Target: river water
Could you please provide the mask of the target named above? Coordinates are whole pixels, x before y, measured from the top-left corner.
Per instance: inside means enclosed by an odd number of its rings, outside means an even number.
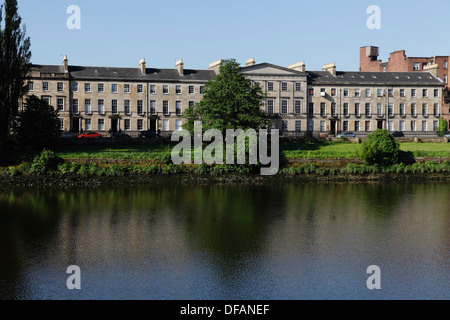
[[[239,186],[156,186],[125,188],[117,187],[62,191],[41,190],[0,193],[0,299],[88,299],[205,300],[395,299],[449,299],[450,231],[450,184],[317,184],[287,185]],[[66,282],[70,275],[65,272],[71,264],[80,267],[81,290],[68,290]],[[369,290],[367,286],[367,268],[373,265],[379,266],[381,290]]]

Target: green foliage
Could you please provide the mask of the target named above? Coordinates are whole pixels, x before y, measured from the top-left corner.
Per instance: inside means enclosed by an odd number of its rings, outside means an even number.
[[[437,129],[437,134],[439,137],[443,137],[448,131],[448,122],[442,117],[440,117]]]
[[[44,148],[48,148],[54,145],[60,135],[58,113],[55,108],[51,106],[45,101],[40,99],[35,96],[32,96],[27,98],[24,110],[20,114],[18,119],[19,125],[17,132],[18,137],[21,144],[29,146],[36,150],[41,150]]]
[[[44,149],[40,154],[35,157],[33,161],[30,169],[30,173],[41,175],[49,173],[57,169],[58,165],[61,161],[61,160],[53,151],[47,150]]]
[[[376,164],[380,165],[387,166],[397,163],[399,160],[400,145],[395,139],[389,132],[385,130],[378,129],[369,135],[367,140],[364,141],[362,146],[361,157],[365,164],[372,165]]]
[[[261,108],[264,97],[261,87],[253,85],[251,81],[239,72],[239,64],[233,59],[229,60],[223,60],[220,68],[220,72],[213,81],[208,82],[205,86],[204,96],[202,100],[186,110],[183,115],[188,120],[183,127],[193,135],[194,129],[194,122],[202,120],[203,126],[203,130],[214,129],[220,130],[225,137],[225,129],[244,129],[242,130],[252,129],[256,130],[269,127],[270,122],[268,117]]]

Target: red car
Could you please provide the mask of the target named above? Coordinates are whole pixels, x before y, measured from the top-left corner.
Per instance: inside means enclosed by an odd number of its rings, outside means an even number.
[[[94,132],[89,132],[82,134],[77,137],[79,138],[101,138],[102,136],[101,134]]]

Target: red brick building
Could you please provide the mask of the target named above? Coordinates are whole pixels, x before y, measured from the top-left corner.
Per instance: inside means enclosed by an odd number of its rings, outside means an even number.
[[[388,62],[384,62],[378,60],[379,52],[379,48],[374,46],[366,46],[360,48],[360,65],[359,72],[430,72],[435,76],[440,78],[445,84],[442,105],[442,116],[450,123],[450,83],[448,65],[450,60],[450,56],[415,57],[407,57],[405,50],[399,50],[391,53]]]

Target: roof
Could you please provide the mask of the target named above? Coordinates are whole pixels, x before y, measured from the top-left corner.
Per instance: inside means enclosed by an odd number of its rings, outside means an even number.
[[[240,68],[241,73],[245,73],[253,75],[259,75],[263,76],[279,74],[282,75],[307,76],[307,72],[302,72],[272,64],[268,63],[262,63],[243,67]]]
[[[165,69],[147,68],[145,76],[142,74],[139,68],[126,68],[102,67],[69,66],[69,74],[72,79],[87,80],[95,80],[99,79],[104,80],[118,80],[141,81],[209,81],[214,79],[217,74],[211,70],[200,70],[184,69],[184,75],[180,75],[176,69]],[[63,66],[43,65],[33,65],[31,68],[38,71],[42,74],[64,74]]]
[[[308,83],[313,84],[324,84],[322,85],[331,84],[341,84],[355,85],[359,84],[364,85],[424,85],[445,86],[442,80],[433,76],[431,73],[427,72],[336,72],[336,76],[333,76],[329,71],[307,71],[308,75]]]

